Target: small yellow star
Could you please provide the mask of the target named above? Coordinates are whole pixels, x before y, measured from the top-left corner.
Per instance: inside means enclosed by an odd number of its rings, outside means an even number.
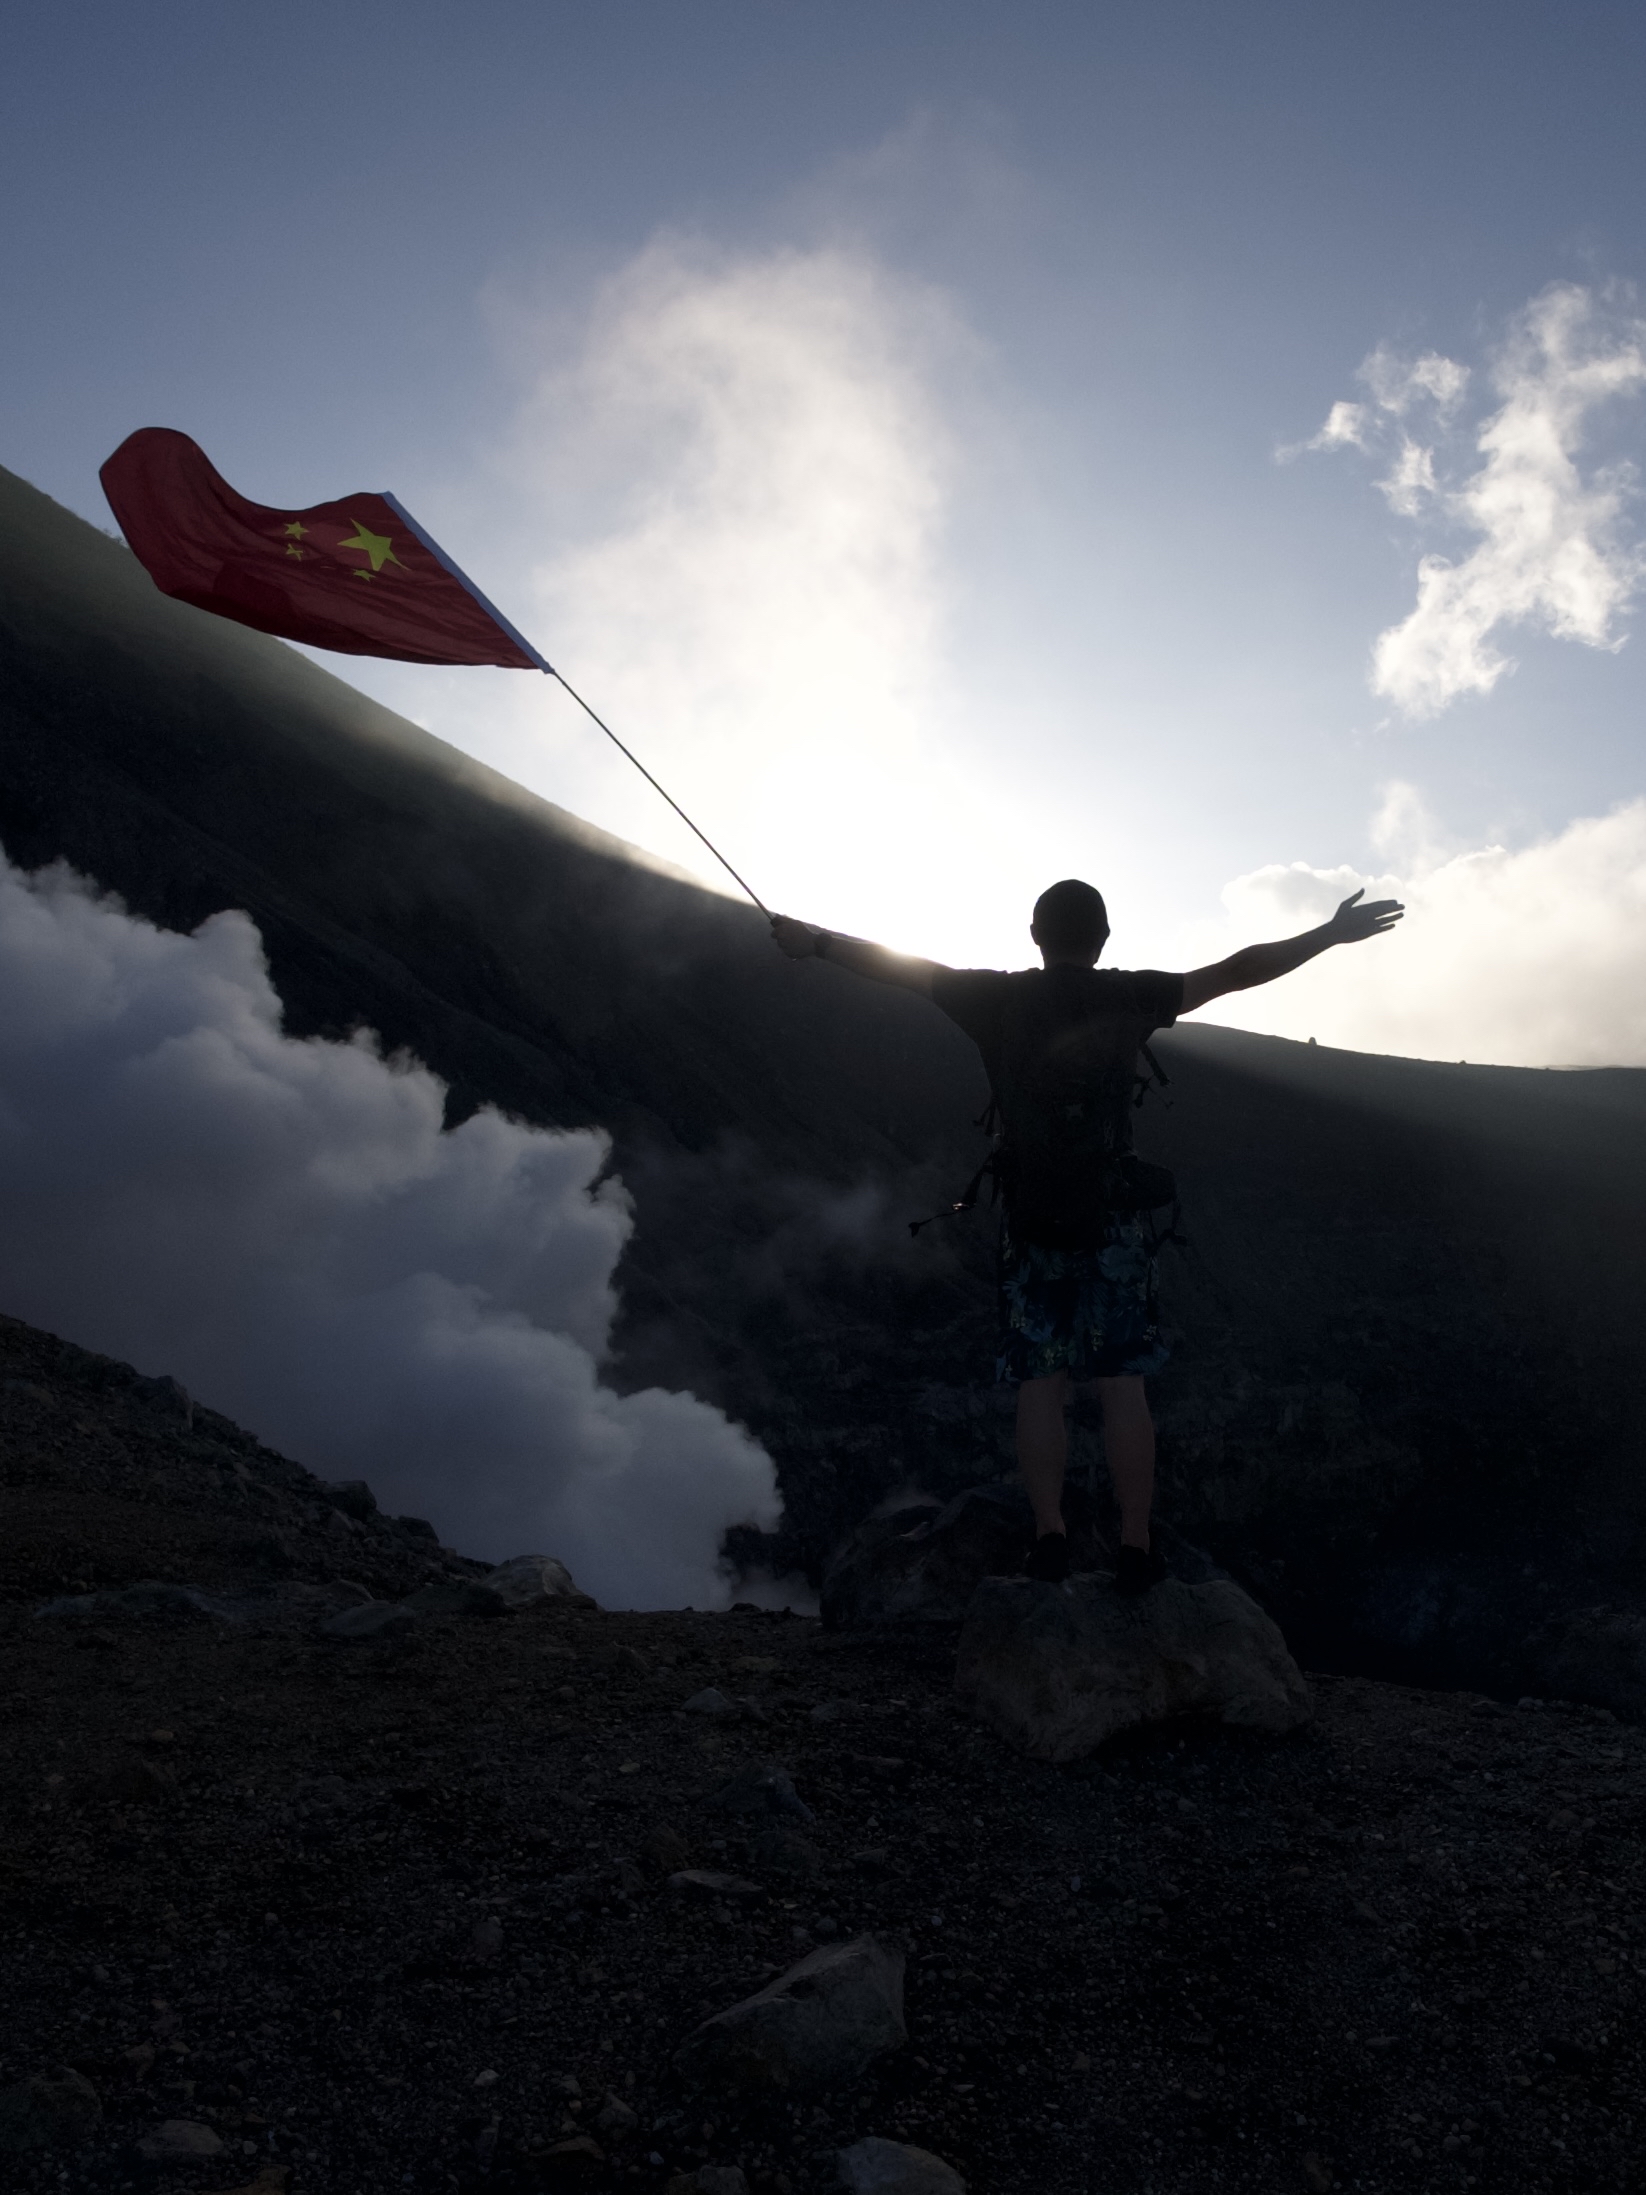
[[[357,521],[355,538],[343,540],[338,546],[343,549],[356,549],[365,553],[370,560],[372,574],[379,572],[386,561],[404,569],[393,550],[392,537],[376,535],[368,530],[363,523]]]
[[[285,536],[300,540],[304,538],[308,530],[300,521],[294,521],[287,524],[284,529]]]
[[[372,583],[374,574],[363,569],[356,569],[351,573],[354,577],[367,583]]]
[[[295,541],[287,544],[286,553],[288,558],[296,560],[303,560],[306,553]]]

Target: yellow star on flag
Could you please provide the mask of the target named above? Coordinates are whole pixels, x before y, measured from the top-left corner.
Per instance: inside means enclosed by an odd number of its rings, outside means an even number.
[[[284,529],[285,536],[299,540],[304,538],[308,530],[301,521],[294,521],[287,524]]]
[[[386,562],[395,564],[398,568],[405,569],[393,550],[392,537],[376,535],[367,529],[362,522],[356,521],[356,535],[339,543],[339,548],[360,550],[369,557],[373,575],[379,572]]]
[[[302,560],[307,553],[296,542],[289,542],[286,548],[286,555],[289,559]]]

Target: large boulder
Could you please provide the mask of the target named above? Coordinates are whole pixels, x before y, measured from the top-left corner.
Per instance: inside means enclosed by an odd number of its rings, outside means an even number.
[[[814,2094],[854,2079],[877,2057],[908,2040],[903,2011],[904,1954],[866,1934],[845,1943],[819,1948],[755,1995],[706,2020],[682,2045],[675,2062],[685,2077],[707,2084],[746,2090]]]
[[[579,1589],[565,1565],[555,1558],[535,1553],[513,1558],[495,1567],[481,1581],[486,1589],[499,1596],[507,1607],[513,1609],[532,1605],[547,1600],[565,1599],[586,1607],[594,1606],[593,1598]]]
[[[1034,1534],[1028,1501],[1020,1486],[991,1483],[966,1489],[946,1503],[920,1501],[897,1508],[860,1526],[831,1561],[822,1586],[821,1615],[828,1628],[892,1622],[960,1623],[980,1582],[986,1577],[1018,1572]],[[1065,1501],[1075,1567],[1090,1567],[1106,1555],[1085,1490],[1071,1483]]]
[[[868,1519],[836,1553],[826,1571],[821,1598],[822,1619],[828,1628],[895,1623],[960,1623],[984,1577],[1017,1575],[1033,1539],[1033,1521],[1026,1495],[1018,1483],[989,1482],[966,1489],[946,1503],[919,1497]],[[1113,1567],[1114,1545],[1111,1527],[1083,1483],[1070,1479],[1062,1501],[1069,1530],[1071,1563],[1076,1572]],[[1224,1575],[1205,1553],[1164,1524],[1156,1527],[1170,1574],[1190,1584]]]
[[[1599,1606],[1569,1615],[1540,1629],[1527,1641],[1526,1658],[1536,1684],[1549,1695],[1603,1706],[1630,1719],[1646,1718],[1646,1615],[1629,1608]]]
[[[38,2075],[0,2091],[0,2154],[18,2155],[79,2147],[95,2133],[103,2117],[99,2097],[90,2082],[73,2069],[63,2068],[51,2073]]]
[[[937,2155],[919,2147],[879,2137],[868,2137],[837,2153],[838,2180],[848,2195],[966,2195],[966,2183],[956,2171]]]
[[[159,1580],[144,1580],[125,1587],[56,1598],[41,1604],[35,1611],[37,1618],[104,1623],[127,1621],[184,1624],[232,1620],[234,1611],[224,1600],[190,1584]]]
[[[1182,1716],[1210,1716],[1230,1726],[1281,1734],[1310,1720],[1310,1692],[1274,1622],[1231,1580],[1189,1586],[1171,1578],[1137,1598],[1120,1597],[1109,1574],[1079,1575],[1061,1586],[991,1577],[978,1586],[960,1636],[956,1677],[956,1695],[999,1735],[1030,1756],[1059,1762],[1081,1758],[1121,1731]]]

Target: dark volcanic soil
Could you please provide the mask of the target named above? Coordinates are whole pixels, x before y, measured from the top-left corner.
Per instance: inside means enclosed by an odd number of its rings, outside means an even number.
[[[103,2128],[78,2152],[0,2162],[7,2188],[241,2188],[274,2159],[296,2195],[574,2185],[552,2145],[591,2125],[603,2159],[580,2184],[655,2190],[702,2162],[741,2165],[754,2189],[821,2189],[834,2148],[860,2132],[912,2139],[953,2161],[978,2195],[1074,2191],[1635,2188],[1646,2099],[1640,2011],[1646,1737],[1599,1710],[1320,1679],[1315,1730],[1278,1746],[1183,1730],[1070,1769],[1024,1763],[958,1715],[948,1692],[952,1641],[833,1637],[792,1616],[610,1614],[560,1603],[503,1619],[436,1622],[379,1644],[332,1643],[317,1624],[357,1583],[396,1593],[457,1560],[391,1526],[336,1527],[318,1484],[226,1425],[102,1361],[8,1323],[0,1333],[6,1546],[0,1675],[0,2087],[67,2064],[96,2086]],[[681,2089],[670,2057],[697,2019],[756,1988],[817,1940],[870,1929],[907,1946],[910,2045],[823,2105],[746,2107]],[[709,1797],[745,1762],[781,1761],[814,1814],[815,1876],[776,1874]],[[183,1622],[37,1617],[45,1595],[160,1574],[208,1585],[228,1613]],[[173,2118],[214,2129],[225,2147],[208,2161],[153,2167],[133,2143]],[[683,1897],[664,1878],[687,1864],[752,1877],[762,1894],[736,1904]],[[683,1709],[710,1684],[747,1705],[722,1722]]]

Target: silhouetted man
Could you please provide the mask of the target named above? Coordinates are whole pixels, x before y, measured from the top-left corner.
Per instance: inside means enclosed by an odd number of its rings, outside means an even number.
[[[783,917],[773,919],[775,942],[789,958],[825,957],[853,973],[925,994],[979,1044],[1002,1130],[996,1169],[1006,1213],[1000,1251],[1000,1343],[996,1378],[1017,1385],[1016,1452],[1037,1531],[1029,1574],[1056,1583],[1068,1574],[1068,1544],[1061,1502],[1067,1452],[1066,1407],[1071,1383],[1092,1382],[1100,1399],[1109,1467],[1120,1512],[1119,1587],[1143,1592],[1164,1574],[1150,1534],[1155,1442],[1144,1382],[1170,1355],[1158,1321],[1156,1235],[1148,1207],[1160,1201],[1158,1173],[1131,1154],[1131,1121],[1139,1051],[1154,1032],[1223,995],[1274,981],[1335,945],[1358,942],[1390,930],[1405,911],[1399,903],[1346,899],[1328,922],[1288,940],[1254,945],[1190,974],[1097,969],[1110,930],[1102,896],[1089,884],[1069,879],[1050,887],[1035,904],[1030,932],[1045,966],[1021,971],[957,970]]]

